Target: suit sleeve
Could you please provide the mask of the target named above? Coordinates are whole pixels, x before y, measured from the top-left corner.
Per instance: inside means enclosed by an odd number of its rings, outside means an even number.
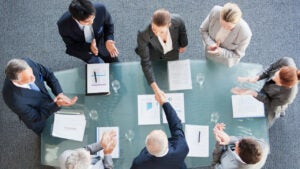
[[[90,152],[90,154],[94,154],[103,149],[101,145],[98,143],[95,143],[88,145],[84,148]]]
[[[110,40],[114,40],[114,24],[113,22],[110,14],[104,6],[105,14],[105,19],[103,28],[104,34],[104,41]]]
[[[103,164],[104,164],[104,168],[107,169],[113,169],[114,168],[113,163],[112,156],[110,155],[104,155]]]
[[[212,168],[217,169],[223,169],[222,165],[220,165],[221,161],[220,160],[224,150],[223,149],[228,145],[224,146],[221,145],[217,142],[216,141],[215,147],[213,151],[213,159],[211,165]],[[230,136],[230,143],[228,144],[233,144],[237,141],[241,139],[239,138],[234,136]]]
[[[209,14],[205,19],[200,26],[200,29],[199,29],[202,39],[206,46],[210,46],[215,44],[215,42],[209,35],[209,25],[213,18],[213,14],[215,9],[216,11],[216,7],[214,7],[210,12]]]
[[[233,58],[231,59],[239,59],[246,55],[245,54],[246,49],[248,46],[251,40],[251,35],[248,36],[244,38],[246,39],[243,39],[238,45],[237,43],[237,48],[234,50],[229,50],[225,48],[221,48],[220,46],[221,53],[220,56],[227,59]]]
[[[259,79],[257,80],[263,80],[261,79],[269,78],[271,74],[275,73],[273,72],[278,70],[282,67],[285,66],[289,66],[296,67],[295,63],[293,59],[289,57],[284,57],[272,63],[269,67],[264,70],[262,74],[259,75]]]
[[[179,27],[179,46],[182,47],[186,47],[188,44],[188,40],[186,30],[185,24],[183,20],[181,20],[183,19],[179,17],[180,24]]]
[[[148,43],[149,43],[146,39],[146,38],[142,31],[141,33],[139,30],[137,38],[137,43],[138,45],[136,49],[136,53],[140,56],[141,60],[141,64],[142,68],[143,71],[147,81],[149,85],[154,82],[155,82],[155,78],[154,73],[152,67],[152,63],[151,63],[149,50]]]
[[[182,125],[181,121],[178,117],[175,111],[169,102],[163,104],[163,108],[168,122],[169,128],[173,139],[174,138],[181,137],[185,137],[184,133],[182,129]]]

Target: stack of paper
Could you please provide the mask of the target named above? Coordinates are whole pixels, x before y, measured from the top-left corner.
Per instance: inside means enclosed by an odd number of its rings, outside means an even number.
[[[52,136],[68,139],[78,141],[82,141],[83,139],[86,124],[86,120],[84,114],[73,115],[65,114],[61,114],[55,113],[54,118],[53,130],[52,131]]]
[[[155,96],[153,95],[138,95],[138,124],[141,125],[147,125],[156,124],[160,124],[160,107],[158,103],[155,99]]]
[[[169,84],[169,88],[171,91],[174,90],[181,90],[192,89],[191,71],[190,66],[190,60],[181,60],[179,61],[169,61],[168,64],[168,70]]]
[[[97,127],[97,142],[100,142],[102,137],[102,135],[104,132],[108,132],[112,130],[116,131],[116,135],[117,141],[116,147],[114,149],[111,155],[112,155],[112,158],[119,158],[119,148],[120,150],[119,145],[119,127]],[[99,151],[98,154],[98,155],[103,157],[104,155],[103,151]]]
[[[192,157],[208,157],[209,155],[209,128],[208,126],[192,125],[185,125],[185,134],[188,146],[189,146],[189,152],[187,156]]]
[[[87,64],[86,73],[86,93],[89,94],[105,94],[109,93],[110,89],[109,78],[109,64],[106,64],[102,63],[100,64]]]
[[[254,96],[248,95],[232,95],[232,102],[233,114],[233,118],[238,118],[255,117],[264,117],[264,104],[253,97]]]
[[[168,101],[172,106],[176,112],[178,116],[182,123],[185,123],[185,116],[184,99],[184,93],[170,93],[166,94],[166,95],[168,99]],[[163,123],[167,123],[167,121],[164,111],[163,114]]]

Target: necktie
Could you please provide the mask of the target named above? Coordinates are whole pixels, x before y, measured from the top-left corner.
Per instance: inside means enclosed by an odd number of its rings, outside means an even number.
[[[31,90],[38,91],[39,93],[40,90],[36,84],[34,83],[29,83],[29,86]]]
[[[93,38],[93,34],[92,31],[91,26],[84,26],[83,28],[84,32],[85,40],[87,43],[91,43]]]

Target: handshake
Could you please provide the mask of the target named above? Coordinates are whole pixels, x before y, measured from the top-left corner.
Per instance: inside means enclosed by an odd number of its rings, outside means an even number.
[[[74,105],[78,99],[78,97],[76,96],[71,99],[63,94],[64,93],[61,93],[57,95],[54,99],[54,101],[57,105],[57,106],[61,107],[62,106],[66,106],[66,107]]]

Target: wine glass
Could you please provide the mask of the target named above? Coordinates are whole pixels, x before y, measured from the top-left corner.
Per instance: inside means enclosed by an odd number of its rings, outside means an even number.
[[[116,95],[118,95],[118,91],[120,88],[120,82],[117,80],[113,80],[111,84],[114,91]]]
[[[196,76],[196,82],[200,85],[198,86],[202,87],[205,80],[205,78],[204,74],[200,73],[199,72]]]
[[[125,137],[131,144],[132,139],[133,141],[134,135],[135,135],[133,130],[129,130],[125,133]]]
[[[211,115],[211,120],[210,121],[214,123],[217,123],[219,119],[219,117],[220,117],[218,112],[213,112]]]
[[[89,115],[89,116],[91,119],[96,121],[97,119],[98,121],[98,112],[95,110],[90,110]]]

